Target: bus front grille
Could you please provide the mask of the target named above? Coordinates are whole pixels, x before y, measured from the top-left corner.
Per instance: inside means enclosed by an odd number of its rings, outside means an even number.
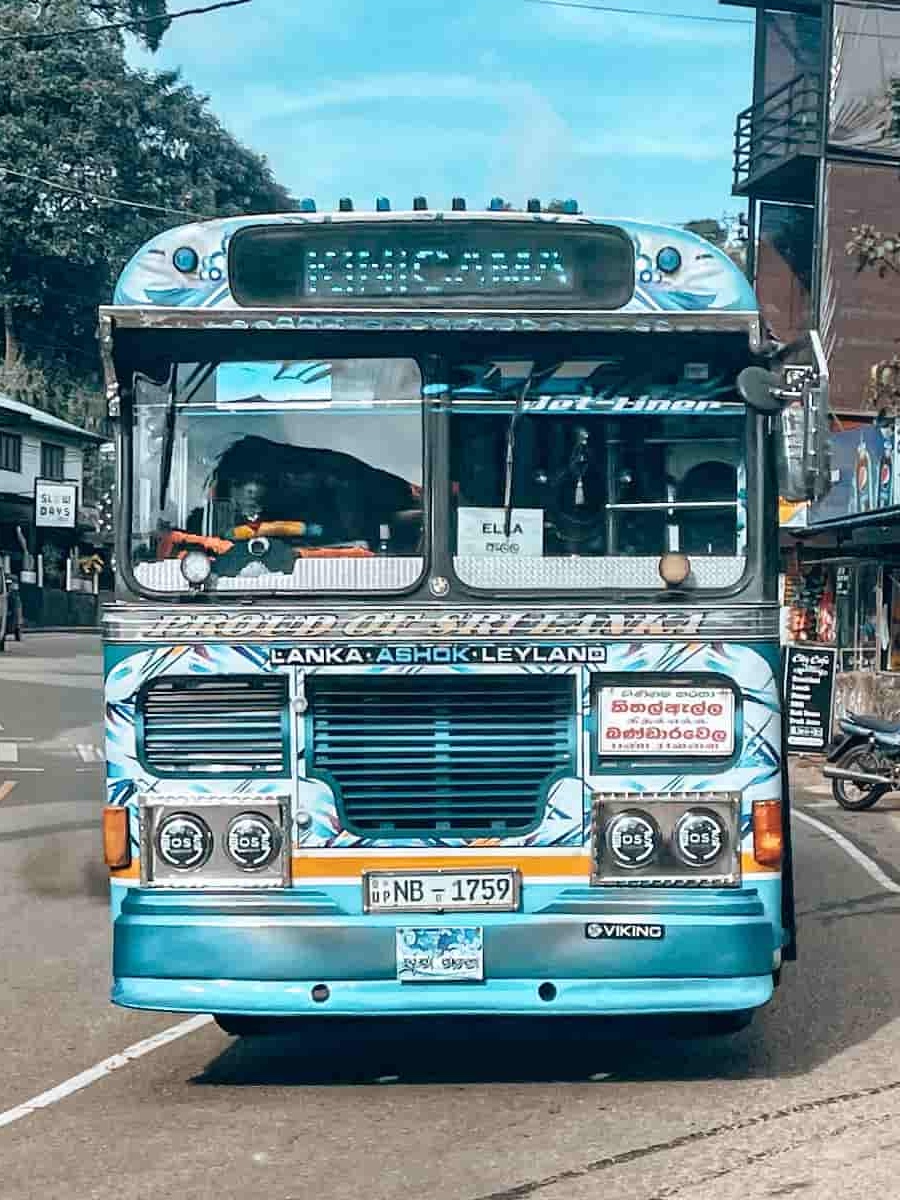
[[[361,674],[352,676],[315,676],[308,681],[312,729],[310,773],[327,781],[335,793],[344,827],[360,836],[437,835],[502,837],[520,834],[540,824],[552,780],[575,771],[574,726],[574,681],[572,676],[494,675],[446,675],[378,676]]]
[[[138,750],[147,766],[158,775],[189,776],[216,775],[287,776],[287,681],[286,677],[213,676],[205,677],[163,677],[143,688],[137,703]]]

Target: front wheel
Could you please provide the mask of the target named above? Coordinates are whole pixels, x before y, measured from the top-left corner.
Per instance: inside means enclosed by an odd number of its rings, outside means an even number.
[[[841,807],[849,811],[862,811],[872,808],[889,789],[887,785],[860,783],[844,779],[834,779],[832,782],[834,798]],[[851,771],[855,770],[865,774],[872,774],[878,771],[880,764],[877,758],[868,747],[863,745],[854,747],[835,764],[842,770]]]
[[[755,1009],[747,1009],[710,1014],[708,1018],[708,1033],[712,1036],[725,1036],[735,1034],[747,1028],[751,1023],[755,1014]]]

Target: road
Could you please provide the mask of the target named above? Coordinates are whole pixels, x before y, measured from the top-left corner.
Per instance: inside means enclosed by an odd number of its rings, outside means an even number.
[[[109,937],[98,831],[102,783],[99,643],[91,636],[35,634],[0,657],[0,959],[1,1115],[167,1029],[179,1034],[113,1072],[101,1068],[70,1093],[0,1128],[0,1198],[138,1199],[153,1195],[225,1200],[264,1195],[268,1200],[388,1200],[415,1195],[437,1200],[575,1200],[612,1196],[619,1200],[743,1200],[790,1195],[867,1200],[896,1195],[900,1157],[900,798],[888,798],[869,814],[839,814],[815,773],[800,771],[795,828],[801,961],[788,968],[775,1000],[750,1029],[730,1039],[688,1040],[625,1024],[606,1032],[538,1023],[509,1027],[418,1025],[416,1029],[232,1041],[210,1023],[182,1028],[183,1017],[116,1010],[107,1002]],[[862,850],[854,857],[831,837],[834,829]]]

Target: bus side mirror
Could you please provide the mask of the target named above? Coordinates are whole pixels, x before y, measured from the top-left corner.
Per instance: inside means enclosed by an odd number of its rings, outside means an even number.
[[[782,404],[779,388],[781,381],[778,375],[761,367],[751,366],[741,371],[737,379],[737,388],[740,396],[749,407],[758,412],[765,414],[772,414],[780,412]]]
[[[827,363],[818,333],[812,332],[802,342],[813,362],[804,364],[784,364],[778,376],[759,367],[749,367],[740,373],[737,383],[739,394],[751,408],[774,416],[773,427],[780,497],[791,502],[820,500],[831,488],[831,470],[829,412],[829,377]]]

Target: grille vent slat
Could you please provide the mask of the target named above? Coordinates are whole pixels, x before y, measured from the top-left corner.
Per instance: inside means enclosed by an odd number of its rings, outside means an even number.
[[[198,775],[224,774],[282,776],[288,774],[284,719],[288,698],[287,679],[280,677],[262,678],[218,676],[215,680],[162,678],[146,687],[139,701],[141,749],[148,766],[159,774]]]
[[[573,771],[574,684],[571,677],[522,675],[468,676],[318,676],[309,680],[312,729],[312,771],[324,774],[338,790],[346,828],[363,836],[435,834],[510,836],[535,827],[543,815],[548,780],[556,774]]]

